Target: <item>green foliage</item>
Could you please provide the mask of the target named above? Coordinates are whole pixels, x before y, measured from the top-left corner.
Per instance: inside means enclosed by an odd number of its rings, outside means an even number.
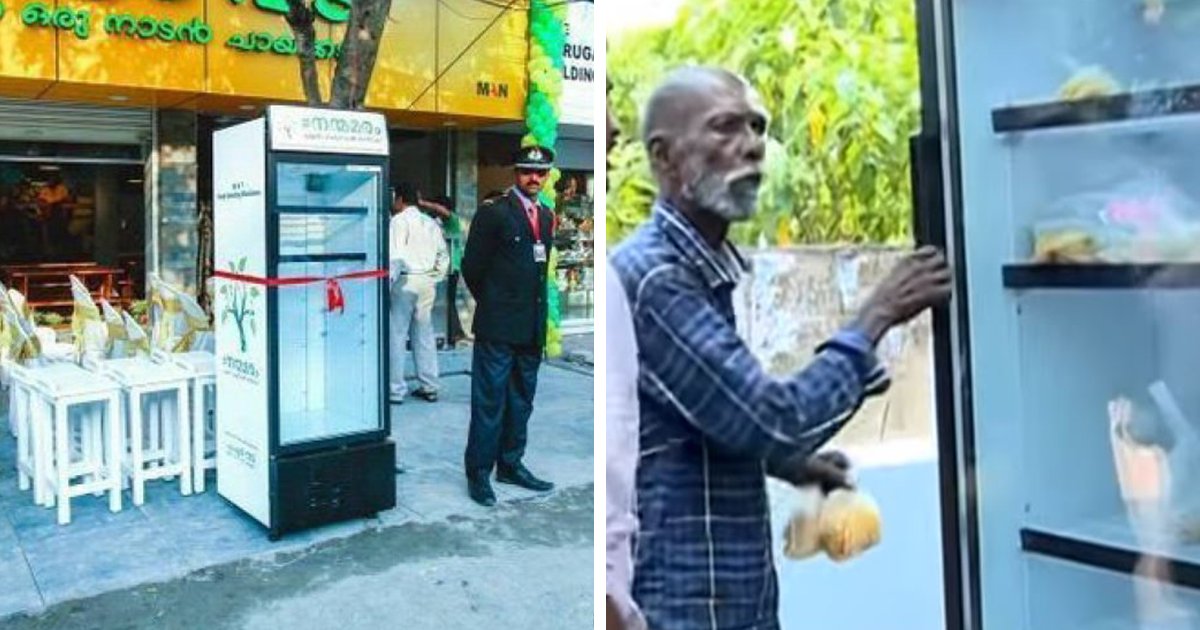
[[[42,312],[34,311],[32,317],[35,324],[52,328],[60,326],[64,324],[66,320],[62,315],[54,312]]]
[[[903,242],[909,239],[911,205],[907,138],[918,130],[920,109],[913,4],[909,0],[689,0],[672,26],[627,34],[609,45],[608,76],[614,85],[609,99],[624,136],[611,157],[606,223],[609,243],[617,243],[645,218],[654,192],[645,156],[637,140],[639,105],[645,103],[658,80],[670,69],[687,64],[719,65],[742,74],[759,90],[772,116],[766,178],[756,219],[736,227],[733,235],[740,243],[781,245],[838,242]]]

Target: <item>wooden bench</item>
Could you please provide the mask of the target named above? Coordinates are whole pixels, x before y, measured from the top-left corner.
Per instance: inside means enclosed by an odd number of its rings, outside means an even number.
[[[29,307],[40,312],[53,312],[67,317],[71,314],[73,303],[69,276],[73,275],[86,285],[94,300],[105,299],[117,306],[128,308],[132,300],[132,296],[120,290],[126,275],[125,270],[103,267],[90,262],[72,266],[60,264],[46,265],[34,265],[21,269],[5,268],[6,285],[22,293],[25,297]]]

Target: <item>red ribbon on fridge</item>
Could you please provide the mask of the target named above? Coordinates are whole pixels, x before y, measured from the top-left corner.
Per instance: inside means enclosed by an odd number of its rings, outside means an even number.
[[[267,278],[218,270],[213,273],[214,277],[268,287],[302,286],[322,282],[326,283],[326,294],[327,308],[329,312],[344,312],[345,300],[339,281],[344,280],[371,279],[380,279],[388,277],[389,273],[388,269],[377,269],[356,272],[329,277],[306,276],[283,278]]]

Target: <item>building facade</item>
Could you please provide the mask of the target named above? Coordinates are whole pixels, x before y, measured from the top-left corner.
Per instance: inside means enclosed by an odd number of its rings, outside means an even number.
[[[211,202],[211,133],[220,127],[260,115],[268,104],[304,102],[294,38],[284,19],[285,0],[0,0],[0,261],[44,264],[84,261],[125,269],[138,294],[149,272],[197,291],[204,275],[205,209]],[[489,166],[480,159],[489,134],[510,138],[514,150],[523,130],[528,50],[528,5],[527,1],[439,0],[393,0],[368,94],[367,107],[388,117],[392,138],[392,182],[411,181],[428,196],[447,195],[468,219],[479,200]],[[350,0],[317,0],[317,64],[323,96],[327,97],[348,16]],[[591,125],[576,122],[564,135],[591,138]],[[579,12],[572,2],[567,15]]]

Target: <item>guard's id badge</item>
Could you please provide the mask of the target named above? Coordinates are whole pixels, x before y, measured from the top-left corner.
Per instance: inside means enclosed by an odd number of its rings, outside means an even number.
[[[537,263],[543,263],[547,262],[547,257],[546,246],[542,243],[538,242],[533,244],[533,251],[534,261]]]

